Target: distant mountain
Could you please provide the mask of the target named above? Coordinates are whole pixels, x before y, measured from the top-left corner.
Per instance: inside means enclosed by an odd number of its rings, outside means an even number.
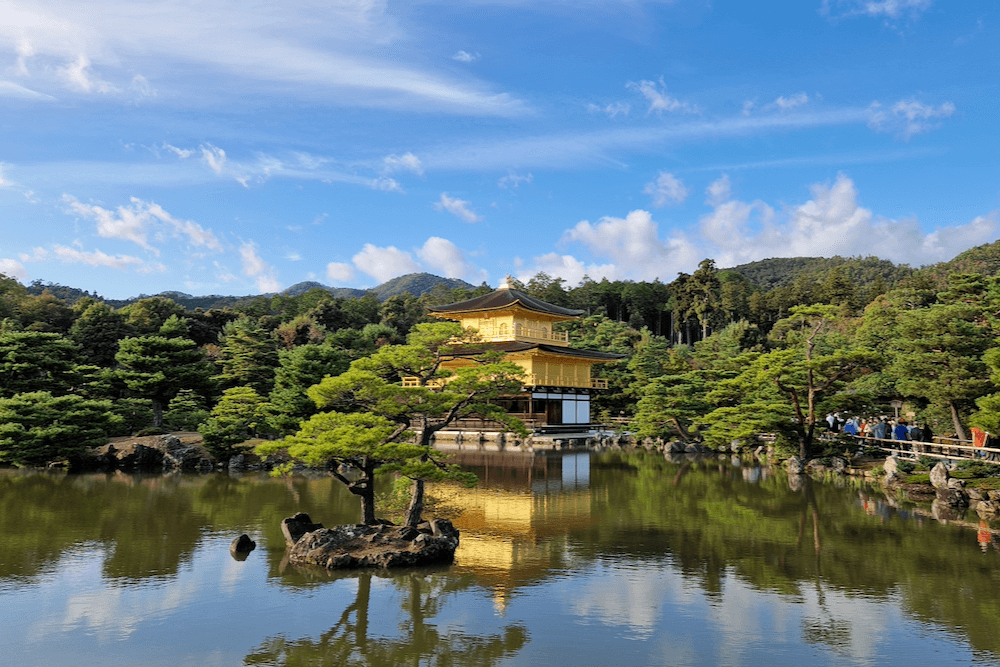
[[[943,283],[951,273],[978,273],[987,276],[997,275],[1000,271],[1000,240],[991,243],[974,247],[961,253],[951,260],[926,267],[921,272],[929,275],[939,283]]]
[[[295,284],[282,291],[281,294],[285,296],[298,296],[307,292],[313,289],[322,289],[330,293],[337,298],[362,298],[369,290],[341,287],[330,287],[315,281],[304,281]]]
[[[445,278],[426,273],[415,273],[397,277],[369,290],[343,287],[331,287],[315,281],[305,281],[292,285],[279,293],[284,296],[298,296],[314,289],[321,289],[327,291],[335,298],[360,298],[372,292],[379,300],[383,301],[393,296],[406,292],[418,297],[442,284],[449,289],[459,288],[474,289],[472,285],[462,280]],[[270,297],[277,294],[237,296],[212,295],[204,296],[195,296],[179,291],[166,291],[152,296],[168,298],[190,310],[200,308],[207,310],[232,306],[238,303],[244,303],[263,296]],[[145,294],[121,300],[107,299],[73,288],[57,285],[44,285],[39,281],[35,281],[28,289],[30,293],[41,294],[44,289],[48,289],[61,299],[73,302],[84,296],[91,296],[104,301],[116,309],[151,296]]]
[[[879,279],[890,287],[915,272],[908,265],[896,265],[891,261],[872,256],[847,258],[835,256],[831,258],[811,257],[771,258],[737,266],[725,270],[738,273],[754,284],[767,291],[792,284],[798,276],[802,275],[811,280],[823,280],[832,269],[840,267],[858,286],[865,286]]]
[[[394,278],[380,285],[372,290],[379,299],[383,301],[393,296],[407,292],[414,296],[418,296],[431,291],[436,287],[443,284],[448,289],[462,288],[470,290],[476,288],[469,283],[459,279],[444,278],[426,273],[414,273]]]

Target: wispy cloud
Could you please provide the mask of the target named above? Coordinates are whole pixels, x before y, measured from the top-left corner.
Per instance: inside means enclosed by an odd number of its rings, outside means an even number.
[[[105,267],[119,269],[125,269],[130,266],[142,267],[144,264],[142,260],[136,257],[125,255],[109,255],[100,250],[84,251],[55,243],[50,250],[36,246],[32,254],[20,254],[21,260],[27,262],[43,262],[55,259],[67,264],[83,264],[96,267]]]
[[[662,76],[658,82],[647,80],[637,82],[629,82],[626,87],[637,91],[649,103],[647,114],[654,113],[659,115],[665,112],[678,112],[695,113],[697,108],[687,102],[683,102],[666,94],[666,85]]]
[[[61,200],[69,206],[69,212],[96,222],[98,235],[104,238],[120,239],[130,241],[158,255],[160,251],[149,243],[148,238],[153,227],[164,226],[175,236],[184,237],[190,245],[221,253],[224,247],[212,231],[204,228],[196,222],[175,218],[158,204],[131,197],[129,206],[119,206],[113,211],[94,204],[84,204],[71,195],[64,194]]]
[[[937,126],[933,119],[949,118],[957,109],[951,101],[945,102],[938,106],[927,105],[911,99],[899,101],[886,111],[878,102],[871,105],[870,112],[869,126],[876,131],[886,131],[893,132],[902,138],[908,140],[914,135],[928,131]]]
[[[282,288],[276,277],[276,272],[273,266],[260,257],[257,244],[251,240],[242,243],[239,249],[242,265],[242,270],[244,275],[254,278],[256,286],[259,292],[264,293],[278,292]]]
[[[625,102],[618,102],[610,103],[602,107],[592,103],[588,104],[586,108],[591,113],[602,113],[606,115],[610,118],[614,118],[619,115],[627,116],[631,109],[631,105]]]
[[[439,201],[434,204],[435,211],[446,211],[463,221],[470,224],[482,221],[484,218],[468,207],[469,202],[459,199],[450,197],[445,193],[441,193]]]
[[[15,98],[39,101],[53,101],[57,99],[50,95],[39,92],[9,81],[0,81],[0,97]]]
[[[238,6],[223,0],[207,0],[195,6],[163,0],[151,0],[138,12],[133,4],[118,0],[82,5],[72,0],[21,0],[0,24],[0,44],[18,45],[18,67],[24,75],[42,79],[51,71],[67,90],[84,96],[97,93],[148,96],[156,92],[147,80],[155,73],[159,87],[169,87],[172,93],[184,91],[187,83],[176,76],[179,62],[199,72],[199,87],[222,95],[296,89],[304,96],[325,98],[340,105],[394,107],[405,105],[411,110],[432,109],[453,113],[498,116],[518,115],[528,110],[524,102],[504,92],[491,91],[485,84],[426,66],[407,64],[395,55],[379,56],[368,47],[373,43],[390,44],[403,41],[405,27],[392,14],[386,2],[376,0],[324,3],[310,0],[279,6],[257,1]]]
[[[875,18],[897,19],[904,18],[917,18],[933,4],[933,0],[823,0],[820,11],[823,14],[832,18],[840,18],[856,16],[865,16]]]
[[[460,62],[469,63],[476,61],[480,58],[480,54],[477,52],[473,53],[462,50],[460,50],[452,56],[452,60],[453,59]]]
[[[498,186],[502,189],[517,189],[522,184],[530,184],[533,180],[533,176],[531,173],[523,174],[519,174],[512,170],[509,170],[507,175],[502,177],[498,181]]]
[[[646,184],[643,193],[651,196],[653,206],[659,208],[668,204],[678,204],[683,202],[686,198],[689,192],[682,182],[671,173],[660,171],[656,180]]]
[[[423,174],[423,167],[419,158],[412,153],[408,152],[400,156],[393,154],[386,157],[383,160],[385,170],[390,172],[401,171],[409,171],[421,175]]]

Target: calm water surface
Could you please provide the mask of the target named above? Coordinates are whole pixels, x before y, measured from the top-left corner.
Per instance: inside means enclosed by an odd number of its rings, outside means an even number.
[[[463,462],[482,479],[479,489],[439,489],[451,507],[461,509],[462,544],[451,567],[401,572],[332,574],[287,566],[279,521],[299,510],[328,525],[355,521],[359,513],[355,500],[334,480],[215,474],[198,476],[54,475],[0,470],[0,665],[771,665],[1000,664],[1000,559],[992,527],[973,514],[943,524],[857,484],[802,483],[732,459],[670,461],[655,455],[605,453],[539,457],[515,455],[468,457]],[[259,544],[244,562],[230,557],[228,543],[245,531]]]

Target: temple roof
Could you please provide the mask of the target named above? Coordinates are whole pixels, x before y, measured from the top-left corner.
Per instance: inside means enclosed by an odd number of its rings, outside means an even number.
[[[521,307],[527,310],[552,316],[561,319],[575,318],[583,315],[585,311],[566,308],[548,303],[519,291],[503,285],[498,289],[488,294],[456,303],[427,308],[430,314],[448,315],[502,310],[517,306]]]
[[[589,350],[518,341],[510,341],[508,342],[490,342],[475,344],[451,346],[451,353],[458,357],[480,354],[486,351],[495,351],[507,353],[535,350],[561,356],[586,359],[594,361],[614,361],[625,357],[626,355]]]

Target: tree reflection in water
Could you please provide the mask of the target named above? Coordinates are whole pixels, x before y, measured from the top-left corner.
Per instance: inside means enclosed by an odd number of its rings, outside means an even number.
[[[316,639],[305,638],[293,640],[280,636],[268,639],[243,659],[246,665],[364,665],[369,666],[414,664],[427,665],[495,665],[519,651],[528,642],[528,631],[520,624],[511,624],[498,633],[480,636],[453,629],[442,631],[431,621],[439,614],[448,594],[469,587],[473,580],[444,574],[436,575],[420,570],[392,576],[393,583],[402,590],[402,605],[405,615],[397,637],[369,636],[369,611],[372,595],[372,572],[354,573],[358,581],[356,598],[341,614],[336,624]]]

